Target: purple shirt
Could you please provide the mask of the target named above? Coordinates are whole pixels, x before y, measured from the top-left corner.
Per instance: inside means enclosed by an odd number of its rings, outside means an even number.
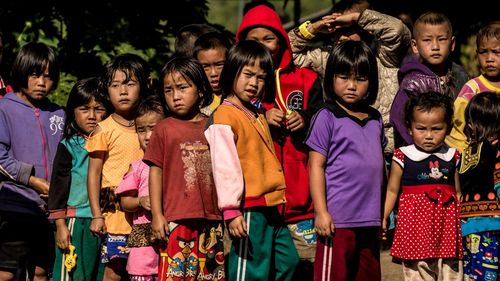
[[[383,148],[387,142],[383,129],[380,113],[371,107],[367,110],[369,117],[361,121],[351,116],[335,103],[321,110],[315,115],[311,124],[310,130],[305,142],[310,148],[326,157],[325,175],[326,185],[326,199],[328,210],[336,227],[345,228],[375,226],[380,226],[381,218],[381,195],[383,180],[384,167]]]

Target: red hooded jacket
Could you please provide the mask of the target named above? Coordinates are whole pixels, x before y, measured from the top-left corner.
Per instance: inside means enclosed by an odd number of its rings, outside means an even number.
[[[287,109],[297,111],[303,118],[305,122],[305,127],[297,132],[291,132],[283,128],[270,127],[273,138],[277,156],[283,166],[286,184],[285,222],[289,223],[314,218],[314,211],[309,191],[308,162],[308,149],[302,144],[309,126],[311,117],[323,106],[322,89],[317,73],[307,68],[299,68],[293,64],[291,47],[287,33],[283,28],[278,14],[272,9],[264,5],[260,5],[251,9],[244,15],[236,36],[237,41],[244,40],[250,29],[260,27],[266,28],[274,32],[280,39],[280,47],[285,49],[280,51],[281,57],[280,61],[275,62],[279,69],[279,83],[277,83],[275,96],[265,97],[262,103],[265,109],[277,108],[286,113]],[[279,93],[281,91],[281,99]]]

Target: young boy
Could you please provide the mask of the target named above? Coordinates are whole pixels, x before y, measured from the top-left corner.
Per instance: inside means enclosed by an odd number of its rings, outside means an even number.
[[[266,111],[266,118],[270,128],[276,154],[283,168],[286,184],[286,199],[284,217],[301,259],[301,264],[296,272],[296,279],[312,279],[312,267],[316,245],[316,237],[314,227],[314,210],[309,192],[308,173],[307,165],[308,161],[307,148],[302,144],[312,116],[323,106],[321,81],[316,73],[309,69],[295,66],[292,59],[292,53],[287,34],[276,11],[265,5],[257,5],[249,10],[244,16],[237,34],[237,41],[248,39],[258,41],[270,50],[275,68],[275,92],[267,92],[261,101]]]
[[[452,62],[449,57],[455,46],[455,41],[450,20],[444,14],[433,12],[427,12],[420,16],[415,22],[413,31],[412,48],[413,52],[418,55],[418,60],[410,60],[402,66],[399,72],[400,87],[393,102],[390,112],[390,121],[395,129],[395,143],[397,147],[414,143],[406,126],[404,118],[404,108],[407,101],[411,95],[417,95],[424,92],[436,92],[445,94],[455,99],[459,91],[469,78],[469,76],[461,66]]]
[[[447,144],[462,151],[467,147],[467,141],[464,133],[465,121],[464,113],[467,105],[474,95],[480,92],[488,91],[500,94],[500,57],[499,53],[500,49],[500,21],[495,21],[487,24],[480,29],[477,35],[476,40],[478,61],[483,72],[483,74],[468,81],[461,90],[454,104],[454,109],[453,128],[446,140]]]
[[[230,47],[230,41],[223,33],[217,32],[209,32],[202,35],[195,41],[193,52],[193,57],[201,63],[209,81],[212,89],[213,98],[211,104],[201,109],[201,112],[208,116],[220,105],[222,92],[219,83],[220,75],[226,59],[227,52]]]
[[[47,276],[51,269],[54,255],[54,233],[46,215],[46,203],[53,162],[58,144],[62,137],[65,115],[61,108],[47,99],[48,92],[57,87],[59,76],[59,68],[54,50],[42,43],[31,42],[23,46],[14,60],[12,71],[12,78],[14,93],[7,93],[0,103],[0,180],[0,280],[12,280],[17,269],[27,268],[30,279],[48,280]]]

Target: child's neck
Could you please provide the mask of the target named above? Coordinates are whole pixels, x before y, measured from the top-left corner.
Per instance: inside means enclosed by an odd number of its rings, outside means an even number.
[[[201,120],[205,117],[204,116],[199,110],[197,110],[185,115],[175,115],[173,116],[174,118],[186,121],[192,122],[196,122]]]
[[[135,125],[134,119],[128,119],[121,115],[117,113],[112,113],[111,116],[115,122],[116,122],[120,125],[127,128],[132,127]]]
[[[362,120],[368,117],[368,113],[366,111],[366,105],[362,103],[350,104],[345,104],[338,101],[334,101],[350,115]]]
[[[235,95],[231,95],[226,98],[228,101],[240,107],[242,107],[249,111],[253,112],[254,113],[256,112],[256,108],[250,103],[243,102]]]
[[[26,95],[21,92],[16,92],[16,95],[24,101],[31,107],[35,109],[39,108],[42,103],[44,100],[45,99],[40,100],[36,100],[31,98],[27,95]]]

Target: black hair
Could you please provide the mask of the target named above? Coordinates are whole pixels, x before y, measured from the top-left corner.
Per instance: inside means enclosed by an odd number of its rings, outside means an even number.
[[[127,53],[127,54],[118,55],[112,60],[105,65],[105,70],[102,79],[102,86],[105,93],[107,93],[107,88],[109,87],[116,72],[117,71],[123,71],[125,74],[125,83],[132,80],[133,77],[135,76],[140,87],[140,93],[139,95],[140,99],[143,98],[149,94],[149,70],[147,62],[139,56],[134,54]],[[105,96],[109,99],[109,95]]]
[[[86,134],[91,132],[83,132],[77,125],[74,112],[76,108],[89,103],[93,99],[98,103],[102,104],[106,110],[106,114],[112,113],[112,106],[110,102],[106,99],[100,90],[99,83],[99,79],[96,77],[90,77],[82,80],[78,80],[72,88],[68,96],[67,104],[65,108],[66,116],[63,133],[63,138],[69,138],[78,133]]]
[[[338,98],[337,94],[334,91],[334,86],[335,76],[340,74],[349,76],[353,74],[357,76],[367,77],[369,82],[368,91],[363,101],[368,105],[374,104],[378,94],[378,70],[375,56],[368,45],[362,41],[355,41],[349,40],[347,41],[341,42],[334,46],[328,57],[323,84],[325,95],[325,101],[331,103]]]
[[[443,108],[445,112],[445,120],[444,120],[447,125],[448,133],[452,130],[453,114],[453,103],[451,98],[447,95],[435,92],[425,92],[420,94],[415,95],[411,95],[409,99],[405,105],[405,120],[407,128],[411,128],[412,122],[413,124],[414,113],[416,110],[426,112],[430,112],[434,108]]]
[[[194,84],[197,88],[199,92],[199,97],[198,101],[199,105],[199,109],[208,106],[212,102],[213,98],[212,89],[209,81],[206,75],[202,65],[195,59],[191,57],[179,56],[175,56],[166,63],[161,72],[160,81],[160,92],[164,93],[164,82],[165,77],[174,73],[178,73],[189,83]],[[162,99],[166,98],[162,93]]]
[[[213,49],[220,48],[226,50],[226,51],[230,49],[231,45],[230,41],[224,33],[218,32],[209,32],[202,35],[195,41],[193,51],[193,57],[197,59],[197,56],[200,51]]]
[[[476,38],[476,45],[477,49],[479,49],[479,45],[482,40],[493,39],[500,40],[500,21],[494,21],[486,24],[479,30],[477,35]]]
[[[236,81],[244,67],[248,65],[253,65],[258,59],[260,68],[266,73],[264,91],[264,96],[259,98],[264,99],[267,94],[274,94],[274,88],[273,61],[270,53],[267,47],[256,41],[252,40],[244,40],[240,41],[230,49],[220,77],[220,84],[223,92],[222,97],[225,98],[234,94],[234,88]]]
[[[469,102],[465,110],[465,125],[464,132],[468,140],[476,144],[480,143],[494,137],[498,137],[500,132],[500,95],[492,92],[482,92],[475,95]]]
[[[418,34],[419,29],[418,25],[420,24],[437,25],[446,24],[448,27],[450,32],[450,36],[453,36],[453,31],[451,22],[448,17],[441,13],[433,11],[429,11],[419,16],[414,23],[413,28],[413,38],[416,38]]]
[[[48,69],[49,73],[49,76],[53,83],[52,89],[56,89],[59,81],[60,73],[58,60],[54,49],[43,43],[31,42],[24,45],[17,54],[14,60],[11,73],[12,85],[15,91],[17,92],[28,87],[28,78],[33,74],[39,76],[44,74],[44,70]]]
[[[160,96],[155,94],[151,94],[145,98],[141,100],[141,101],[136,109],[135,114],[135,120],[139,117],[143,116],[151,112],[154,112],[160,115],[165,116],[165,113],[163,105]]]
[[[185,56],[189,57],[193,54],[192,52],[194,44],[197,38],[198,38],[205,33],[219,31],[215,28],[207,24],[189,24],[185,25],[178,30],[176,34],[174,46],[176,56]]]

